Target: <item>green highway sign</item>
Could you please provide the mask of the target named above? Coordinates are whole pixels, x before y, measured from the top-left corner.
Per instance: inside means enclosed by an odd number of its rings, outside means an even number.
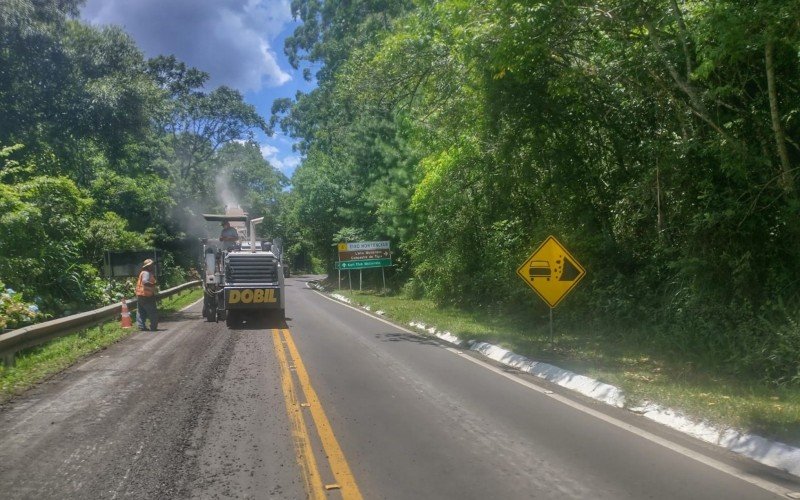
[[[336,262],[336,269],[342,270],[355,269],[375,268],[380,267],[391,267],[391,258],[386,259],[370,259],[338,262]]]

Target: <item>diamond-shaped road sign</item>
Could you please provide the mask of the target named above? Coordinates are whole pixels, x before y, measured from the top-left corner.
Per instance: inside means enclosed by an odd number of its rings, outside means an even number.
[[[552,308],[556,307],[561,300],[570,292],[585,275],[586,271],[555,237],[549,236],[529,257],[516,271],[519,276]]]

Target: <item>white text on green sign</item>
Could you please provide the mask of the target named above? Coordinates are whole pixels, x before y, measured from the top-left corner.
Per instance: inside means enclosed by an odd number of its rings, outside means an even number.
[[[336,262],[336,268],[341,270],[370,268],[381,267],[387,267],[391,266],[391,259],[370,259],[368,260],[360,260],[352,261]]]
[[[339,252],[339,261],[369,260],[372,259],[391,259],[391,254],[390,250],[382,250],[367,250],[349,251]]]

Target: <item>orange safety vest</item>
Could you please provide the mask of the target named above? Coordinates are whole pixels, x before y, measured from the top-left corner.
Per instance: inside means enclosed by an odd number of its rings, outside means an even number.
[[[138,278],[135,290],[135,295],[140,296],[149,297],[154,296],[155,290],[156,281],[155,277],[154,272],[150,272],[149,284],[154,285],[151,287],[145,287],[145,283],[143,281],[143,275],[145,271],[141,271]]]

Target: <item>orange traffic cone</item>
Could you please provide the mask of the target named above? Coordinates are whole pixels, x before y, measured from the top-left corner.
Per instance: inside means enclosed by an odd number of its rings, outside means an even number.
[[[121,319],[121,328],[131,328],[132,326],[131,316],[125,299],[122,300]]]

